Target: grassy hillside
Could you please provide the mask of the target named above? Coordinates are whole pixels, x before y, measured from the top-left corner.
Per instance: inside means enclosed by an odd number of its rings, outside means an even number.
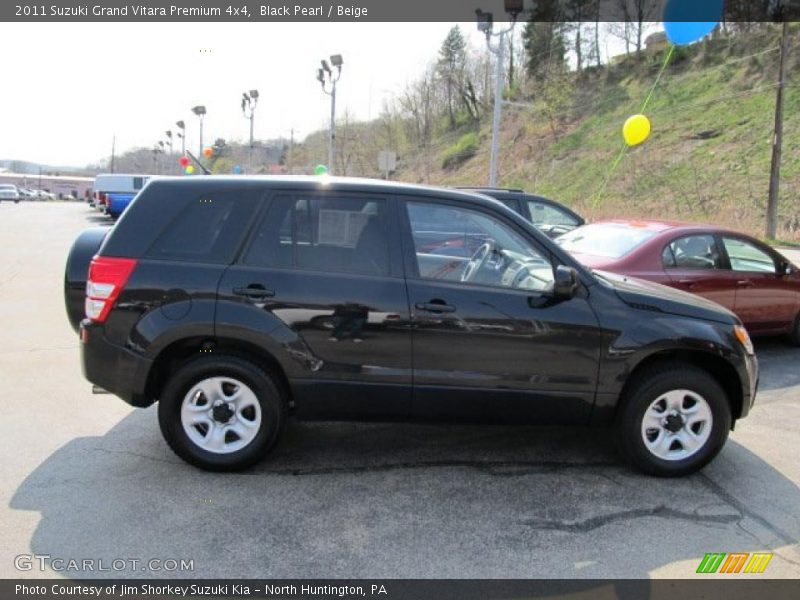
[[[633,56],[609,68],[585,75],[576,83],[576,100],[568,109],[571,116],[554,131],[539,106],[524,108],[513,105],[504,113],[499,182],[506,187],[519,187],[561,200],[590,217],[617,216],[646,217],[651,216],[718,223],[759,235],[763,232],[768,187],[778,58],[777,37],[768,35],[746,40],[710,40],[678,55],[662,77],[646,112],[654,125],[650,140],[626,153],[613,173],[611,168],[622,146],[621,127],[627,116],[638,112],[654,81],[663,56],[650,57],[637,61]],[[788,68],[789,83],[786,89],[779,238],[800,240],[800,95],[797,58],[790,53]],[[480,145],[476,154],[455,170],[435,169],[429,178],[432,183],[451,184],[485,183],[490,133],[488,123],[479,133]],[[419,180],[422,173],[419,165],[398,174],[401,179]],[[445,144],[435,152],[447,153]],[[603,192],[603,182],[610,177]]]
[[[613,175],[609,172],[622,146],[621,127],[627,117],[638,112],[653,84],[664,57],[662,53],[628,58],[565,79],[557,114],[540,99],[541,94],[531,82],[521,85],[504,111],[501,140],[500,185],[521,188],[560,200],[592,219],[608,216],[657,217],[717,223],[762,236],[768,188],[778,61],[779,27],[771,26],[754,34],[740,33],[678,48],[655,90],[647,111],[654,130],[648,142],[625,153]],[[430,144],[419,148],[401,138],[385,120],[339,126],[340,147],[347,174],[377,177],[376,151],[387,147],[399,150],[398,170],[392,178],[404,181],[451,185],[481,185],[487,182],[491,123],[488,114],[480,123],[449,131],[438,130]],[[800,42],[800,26],[792,25],[788,57],[781,195],[779,211],[779,239],[800,242],[800,61],[793,48]],[[325,132],[310,136],[296,154],[296,164],[325,162]]]

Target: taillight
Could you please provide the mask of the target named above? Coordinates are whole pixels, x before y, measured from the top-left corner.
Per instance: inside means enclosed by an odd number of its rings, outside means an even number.
[[[105,204],[106,200],[106,194],[102,192],[96,192],[96,197],[98,205],[99,204]]]
[[[137,264],[136,259],[96,256],[91,260],[86,288],[86,294],[85,309],[87,318],[95,322],[102,323],[107,319],[109,313]]]

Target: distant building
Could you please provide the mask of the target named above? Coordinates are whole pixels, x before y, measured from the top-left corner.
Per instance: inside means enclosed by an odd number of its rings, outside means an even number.
[[[668,44],[666,34],[664,31],[659,31],[648,35],[645,40],[645,48],[647,53],[656,54],[666,49]]]
[[[64,198],[70,196],[81,199],[88,198],[91,194],[94,181],[94,177],[41,175],[0,171],[0,183],[17,185],[15,186],[35,190],[41,190],[54,194],[59,198]]]

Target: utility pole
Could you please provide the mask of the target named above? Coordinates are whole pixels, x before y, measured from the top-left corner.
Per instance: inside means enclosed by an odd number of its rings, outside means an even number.
[[[766,225],[766,238],[775,240],[777,232],[778,209],[782,147],[785,74],[785,59],[788,48],[788,22],[784,20],[782,28],[781,48],[780,53],[778,83],[776,97],[774,131],[767,212]]]

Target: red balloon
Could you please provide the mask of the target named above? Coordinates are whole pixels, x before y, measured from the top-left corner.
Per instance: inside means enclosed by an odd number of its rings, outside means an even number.
[[[182,167],[186,167],[190,164],[190,160],[187,156],[183,156],[179,159],[179,163]]]

